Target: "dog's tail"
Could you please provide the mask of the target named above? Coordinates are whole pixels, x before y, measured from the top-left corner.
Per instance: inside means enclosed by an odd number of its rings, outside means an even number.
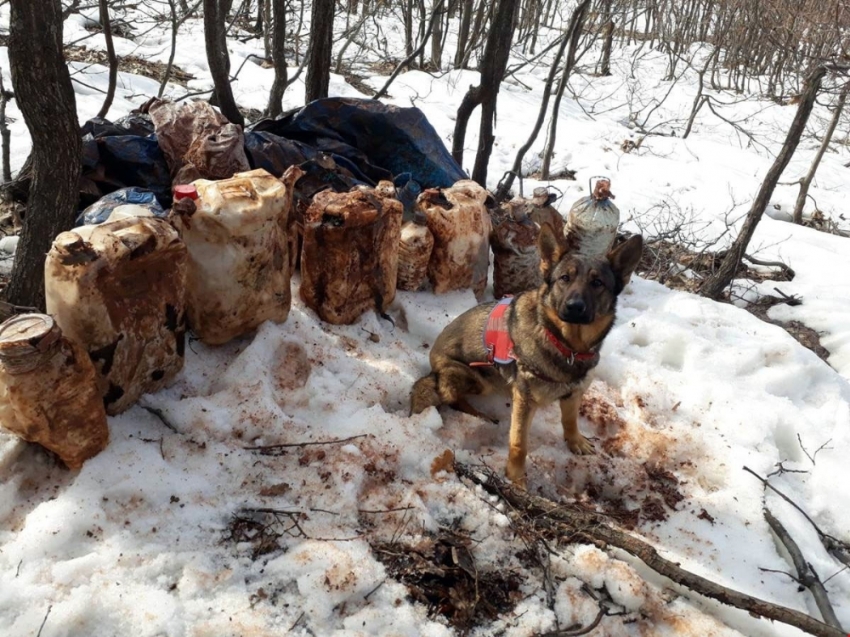
[[[428,375],[421,378],[414,383],[410,397],[410,415],[417,414],[432,406],[438,406],[442,403],[438,391],[438,382],[437,375],[433,372]]]

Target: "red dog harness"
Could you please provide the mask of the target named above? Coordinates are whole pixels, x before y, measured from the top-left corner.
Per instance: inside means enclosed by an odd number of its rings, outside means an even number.
[[[472,367],[502,365],[510,364],[518,358],[513,354],[514,344],[509,334],[507,320],[505,314],[514,299],[509,296],[500,300],[489,314],[483,336],[484,346],[487,352],[487,361],[468,363]],[[568,364],[572,365],[577,361],[592,361],[598,356],[597,352],[578,353],[569,348],[549,330],[544,328],[544,332],[549,340],[568,360]]]

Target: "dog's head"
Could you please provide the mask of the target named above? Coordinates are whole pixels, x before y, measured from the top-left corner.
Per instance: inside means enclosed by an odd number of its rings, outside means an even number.
[[[567,323],[590,324],[601,317],[613,315],[617,297],[628,282],[641,257],[643,242],[641,235],[633,236],[600,259],[568,253],[564,237],[555,234],[547,223],[541,227],[538,243],[541,259],[541,270],[546,288],[544,302],[560,320]]]

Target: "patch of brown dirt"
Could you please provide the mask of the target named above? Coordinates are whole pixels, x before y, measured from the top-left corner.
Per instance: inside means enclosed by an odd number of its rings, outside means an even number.
[[[152,62],[136,56],[118,56],[119,71],[144,76],[161,82],[164,76],[167,65],[160,62]],[[85,47],[69,46],[64,48],[65,60],[109,66],[107,52],[98,50],[91,50]],[[191,75],[173,64],[169,81],[185,87],[189,81],[195,78]]]
[[[404,584],[409,589],[409,599],[426,605],[430,617],[443,616],[453,628],[464,634],[511,611],[522,596],[519,588],[522,583],[520,575],[510,571],[479,568],[470,549],[471,541],[469,537],[448,531],[443,531],[437,535],[427,537],[415,546],[398,543],[383,543],[371,545],[377,560],[382,562],[391,576]]]
[[[764,321],[783,328],[802,345],[813,352],[825,362],[829,356],[829,351],[820,344],[820,333],[800,322],[795,320],[785,322],[772,319],[768,316],[769,309],[776,305],[788,303],[790,299],[770,296],[764,296],[754,303],[749,304],[744,308],[755,316]]]

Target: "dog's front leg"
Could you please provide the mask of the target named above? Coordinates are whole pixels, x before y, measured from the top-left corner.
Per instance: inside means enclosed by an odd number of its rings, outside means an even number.
[[[578,455],[584,455],[596,453],[592,443],[579,432],[577,419],[585,387],[580,387],[575,389],[569,397],[560,400],[561,414],[564,437],[571,452]]]
[[[506,473],[508,479],[516,485],[525,488],[526,486],[525,465],[528,447],[528,434],[537,406],[531,398],[530,393],[519,388],[520,383],[516,383],[513,388],[512,397],[512,414],[510,431],[509,452]]]

